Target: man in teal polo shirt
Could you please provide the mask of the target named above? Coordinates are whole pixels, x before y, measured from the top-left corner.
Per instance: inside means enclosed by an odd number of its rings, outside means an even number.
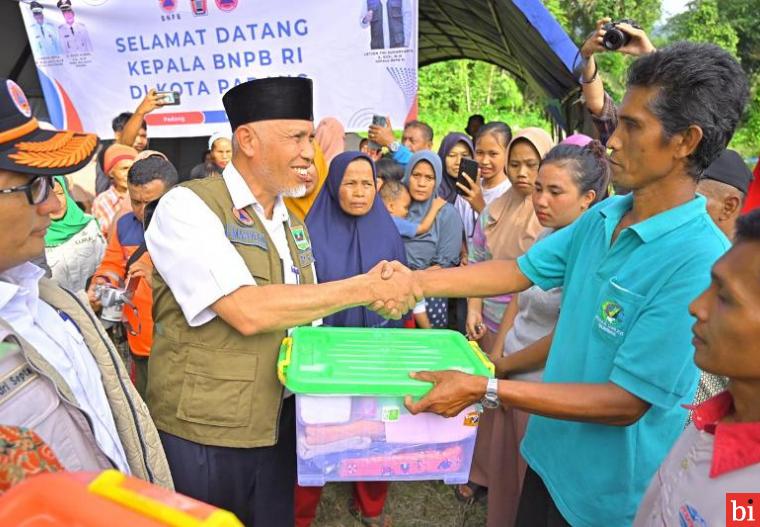
[[[686,307],[709,283],[711,265],[729,248],[729,242],[708,217],[704,198],[695,194],[697,179],[727,145],[742,114],[748,91],[746,77],[735,60],[717,47],[709,44],[679,43],[639,58],[629,70],[628,88],[620,110],[620,124],[608,142],[615,183],[633,190],[630,195],[611,198],[597,205],[571,225],[538,243],[517,261],[497,260],[458,269],[416,272],[416,281],[424,296],[488,296],[524,290],[534,283],[544,289],[564,287],[561,311],[542,383],[505,380],[493,381],[456,372],[421,372],[412,375],[436,385],[421,402],[406,401],[411,412],[430,411],[451,416],[480,398],[486,407],[508,404],[532,414],[521,450],[529,466],[518,513],[518,525],[624,526],[631,523],[646,485],[685,425],[686,413],[681,404],[691,402],[699,375],[693,361],[690,327],[694,322]]]

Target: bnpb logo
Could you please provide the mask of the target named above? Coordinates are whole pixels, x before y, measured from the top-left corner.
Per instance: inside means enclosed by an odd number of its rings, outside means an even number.
[[[8,79],[6,82],[6,87],[11,98],[17,109],[27,118],[31,117],[32,111],[30,104],[23,91],[14,81]]]
[[[217,7],[222,11],[229,12],[235,9],[238,4],[238,0],[215,0]]]
[[[760,493],[726,493],[726,527],[760,527]]]
[[[171,13],[175,11],[177,7],[177,1],[179,0],[159,0],[159,3],[162,10],[167,13]]]

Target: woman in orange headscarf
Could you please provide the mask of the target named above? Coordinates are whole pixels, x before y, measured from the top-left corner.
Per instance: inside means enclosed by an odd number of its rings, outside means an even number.
[[[304,196],[297,198],[284,198],[287,209],[303,222],[319,193],[324,183],[327,176],[328,168],[323,152],[318,142],[314,140],[313,145],[315,152],[314,160],[308,172],[311,178],[307,184],[307,191]]]

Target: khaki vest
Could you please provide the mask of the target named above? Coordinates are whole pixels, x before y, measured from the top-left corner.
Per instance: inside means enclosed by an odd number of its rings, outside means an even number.
[[[287,332],[280,331],[244,336],[218,317],[199,327],[190,327],[171,291],[158,272],[154,272],[154,337],[149,366],[147,401],[158,429],[194,442],[207,445],[248,448],[276,445],[283,389],[277,378],[276,366],[279,347]],[[214,177],[189,181],[182,185],[196,193],[220,220],[230,241],[243,259],[258,286],[283,283],[282,263],[276,249],[263,224],[250,206],[244,210],[249,219],[244,222],[233,208],[233,202],[222,177]],[[293,263],[300,267],[301,284],[313,284],[312,257],[308,236],[302,222],[290,214],[289,226],[285,228]],[[298,248],[291,227],[304,236]]]

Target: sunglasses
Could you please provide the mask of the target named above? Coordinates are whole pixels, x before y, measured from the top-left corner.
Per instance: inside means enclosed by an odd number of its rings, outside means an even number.
[[[24,192],[29,204],[35,206],[44,202],[49,196],[54,184],[53,176],[34,176],[27,184],[5,189],[0,189],[0,194],[9,194],[19,192]]]

